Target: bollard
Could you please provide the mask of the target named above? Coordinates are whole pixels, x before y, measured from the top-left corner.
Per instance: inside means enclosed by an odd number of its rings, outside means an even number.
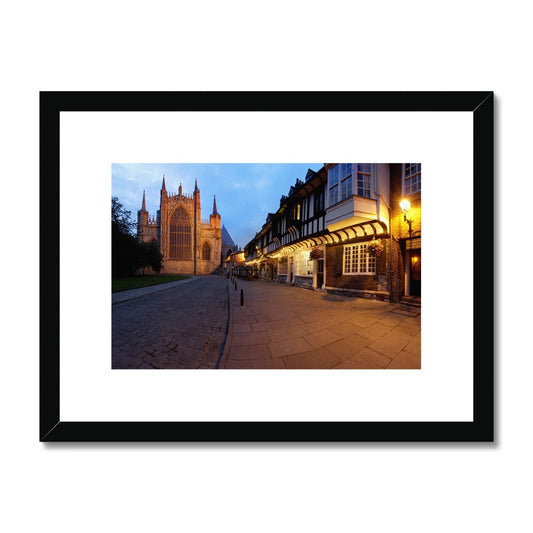
[[[244,300],[243,291],[241,288],[241,295],[240,293],[241,301],[240,305],[243,306],[244,304]]]
[[[235,291],[237,291],[237,283],[235,280]]]

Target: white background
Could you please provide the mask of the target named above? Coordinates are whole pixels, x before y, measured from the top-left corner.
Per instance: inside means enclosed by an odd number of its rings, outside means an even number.
[[[451,294],[459,288],[472,295],[473,113],[368,113],[266,113],[262,112],[168,113],[61,113],[60,212],[61,288],[60,353],[61,368],[60,419],[64,421],[184,421],[471,421],[473,412],[472,345],[472,297],[464,297],[459,307],[453,299],[442,299],[442,294]],[[110,169],[117,161],[229,162],[370,161],[374,162],[421,161],[424,175],[423,197],[424,267],[422,330],[422,370],[381,372],[365,371],[178,371],[119,371],[111,369],[110,246],[109,217]],[[442,243],[451,242],[449,219],[461,220],[462,250],[455,269],[443,257]],[[441,163],[453,152],[456,181],[461,182],[461,199],[452,203],[442,192],[442,184],[449,181],[449,168]],[[95,269],[94,262],[87,260],[87,237],[101,244],[103,250],[98,263],[108,268]],[[81,277],[84,284],[71,291]]]
[[[381,3],[333,2],[167,2],[17,3],[3,9],[1,27],[3,79],[1,104],[2,192],[4,243],[2,259],[3,365],[0,380],[2,414],[1,499],[0,529],[8,531],[187,531],[368,531],[524,531],[530,529],[531,427],[531,349],[529,345],[530,245],[524,246],[524,232],[530,225],[527,206],[531,197],[530,162],[531,124],[529,51],[532,44],[525,2],[448,2],[442,6],[425,2]],[[497,233],[496,338],[497,439],[495,444],[202,445],[98,444],[41,445],[38,441],[38,90],[139,90],[494,90],[496,94],[496,218]],[[452,152],[448,159],[451,199],[462,197]],[[452,262],[461,252],[460,234],[446,254]],[[462,305],[460,290],[444,296]]]

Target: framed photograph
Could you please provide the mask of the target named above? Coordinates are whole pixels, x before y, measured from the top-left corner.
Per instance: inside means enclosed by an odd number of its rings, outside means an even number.
[[[41,92],[40,97],[40,441],[317,442],[487,442],[494,441],[493,242],[493,101],[493,92]]]

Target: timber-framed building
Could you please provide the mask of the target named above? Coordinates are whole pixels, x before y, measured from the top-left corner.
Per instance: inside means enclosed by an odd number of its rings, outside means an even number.
[[[256,267],[257,277],[317,290],[396,302],[406,296],[421,297],[421,165],[416,163],[395,164],[343,163],[327,163],[317,172],[309,170],[304,180],[297,179],[286,196],[281,197],[278,211],[268,214],[265,223],[255,236],[244,248],[246,264]],[[399,201],[403,199],[408,201],[402,209]]]

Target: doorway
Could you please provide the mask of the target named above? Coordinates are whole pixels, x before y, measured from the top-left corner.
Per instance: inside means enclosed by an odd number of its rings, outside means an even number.
[[[421,249],[416,249],[411,251],[410,264],[410,295],[412,296],[421,297]]]
[[[293,257],[290,257],[288,263],[288,268],[289,272],[288,273],[288,282],[292,284],[293,283],[293,279],[294,261]]]
[[[321,289],[323,285],[324,281],[324,259],[323,258],[317,260],[317,270],[316,285],[316,289]]]

